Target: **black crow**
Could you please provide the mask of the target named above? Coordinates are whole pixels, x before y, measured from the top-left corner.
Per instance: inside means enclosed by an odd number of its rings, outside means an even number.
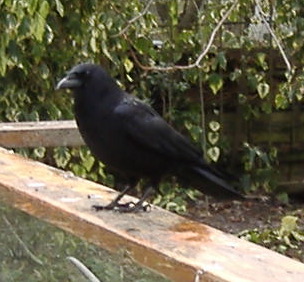
[[[71,69],[66,76],[57,84],[57,89],[66,88],[72,89],[75,101],[74,106],[76,121],[83,138],[95,157],[105,164],[115,177],[117,185],[124,185],[124,189],[116,199],[105,207],[95,206],[96,209],[113,209],[121,211],[136,211],[144,209],[143,203],[153,190],[157,189],[162,177],[168,175],[175,175],[178,179],[208,195],[221,199],[241,198],[242,196],[226,183],[223,176],[209,165],[202,157],[202,153],[193,146],[188,140],[175,130],[155,111],[148,105],[122,90],[113,78],[109,76],[101,66],[87,63],[78,65]],[[135,204],[120,204],[119,201],[129,190],[133,188],[141,178],[148,180],[148,185],[141,199]]]

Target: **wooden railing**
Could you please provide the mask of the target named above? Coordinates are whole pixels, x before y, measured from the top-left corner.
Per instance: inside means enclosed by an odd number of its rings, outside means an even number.
[[[132,214],[123,214],[106,211],[96,212],[91,209],[92,204],[106,204],[117,195],[117,192],[109,188],[80,178],[66,172],[32,160],[26,159],[5,149],[0,149],[0,189],[1,199],[10,205],[31,215],[53,224],[103,248],[115,252],[122,248],[126,249],[137,262],[161,273],[174,281],[285,281],[303,281],[304,273],[304,264],[259,246],[205,225],[182,217],[152,205],[152,212]],[[34,146],[80,145],[82,142],[74,122],[69,121],[65,122],[26,124],[2,125],[0,132],[0,144],[7,147]],[[130,201],[134,198],[126,197]]]

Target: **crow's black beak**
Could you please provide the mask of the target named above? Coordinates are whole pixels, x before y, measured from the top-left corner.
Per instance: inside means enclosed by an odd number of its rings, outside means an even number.
[[[79,79],[71,76],[67,76],[60,80],[55,89],[57,90],[60,89],[66,88],[70,89],[80,87],[82,85],[82,81]]]

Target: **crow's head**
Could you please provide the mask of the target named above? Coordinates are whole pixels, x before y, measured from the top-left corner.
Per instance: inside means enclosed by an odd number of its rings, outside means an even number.
[[[81,88],[84,86],[93,82],[97,82],[101,84],[105,83],[105,81],[109,81],[109,77],[106,73],[101,66],[93,64],[87,63],[83,64],[80,64],[72,68],[65,77],[61,80],[59,82],[56,87],[56,89],[61,89],[65,88],[72,89]]]

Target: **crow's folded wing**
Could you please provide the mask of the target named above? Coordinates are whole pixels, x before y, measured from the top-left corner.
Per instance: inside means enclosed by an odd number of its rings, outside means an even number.
[[[149,106],[135,99],[128,99],[115,108],[115,113],[123,124],[122,128],[125,130],[126,135],[141,147],[150,150],[167,157],[173,161],[183,161],[196,163],[201,161],[201,154],[188,140],[175,130],[157,113]]]

